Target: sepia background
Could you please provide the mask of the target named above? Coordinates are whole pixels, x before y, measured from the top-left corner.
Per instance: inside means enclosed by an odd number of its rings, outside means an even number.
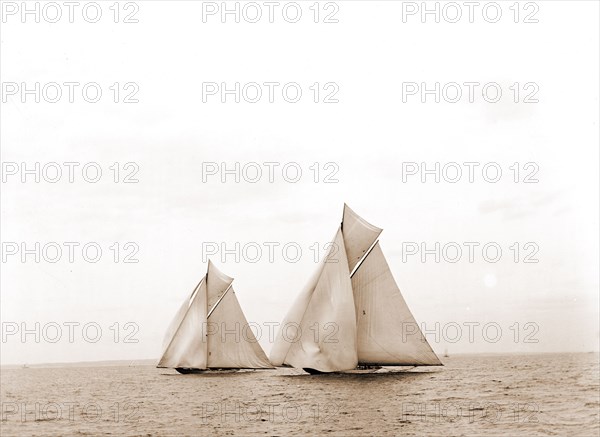
[[[406,300],[437,353],[583,352],[598,351],[598,4],[594,2],[538,2],[537,23],[524,23],[524,2],[517,24],[507,2],[502,2],[503,19],[491,24],[476,14],[473,24],[465,18],[456,23],[403,15],[403,2],[336,2],[335,24],[322,21],[335,8],[319,3],[319,22],[315,24],[311,3],[301,2],[303,18],[291,24],[276,14],[274,23],[202,17],[202,2],[137,1],[136,23],[123,23],[128,10],[122,2],[117,24],[107,2],[102,2],[103,19],[91,24],[76,14],[74,22],[47,23],[5,14],[1,25],[1,54],[2,242],[1,316],[3,323],[2,364],[158,359],[165,329],[183,299],[206,272],[208,242],[220,249],[209,257],[225,273],[235,278],[234,287],[247,319],[263,328],[260,342],[269,353],[268,324],[279,322],[313,270],[340,222],[344,202],[371,223],[384,229],[380,243]],[[265,96],[257,103],[203,95],[203,83],[298,83],[304,93],[299,103],[288,103],[276,92],[273,104]],[[465,96],[457,103],[403,94],[407,82],[427,85],[471,82],[499,84],[504,94],[498,103],[488,103],[478,91],[472,103]],[[98,82],[103,92],[100,102],[87,103],[76,90],[73,104],[65,95],[56,103],[9,91],[7,83],[37,83]],[[411,162],[428,168],[457,162],[464,172],[457,182],[406,173]],[[458,262],[406,254],[407,247],[433,249],[437,243],[460,245],[464,250]],[[64,173],[56,184],[14,171],[11,162],[32,168],[60,162]],[[212,162],[233,169],[257,162],[264,172],[258,181],[207,172]],[[36,243],[61,245],[65,251],[56,263],[30,255],[21,260],[21,247],[34,248]],[[236,244],[265,248],[259,258],[226,254],[220,248],[236,251]],[[103,249],[99,262],[85,261],[80,248],[91,241]],[[80,170],[90,161],[103,170],[99,182],[89,183]],[[480,248],[491,241],[503,250],[498,262],[486,261]],[[92,322],[103,330],[97,342],[88,341],[80,328]],[[503,171],[497,183],[488,182],[480,170],[489,163]],[[297,183],[287,181],[280,169],[288,163],[303,171]],[[303,251],[295,263],[286,258],[280,248],[290,242]],[[70,183],[64,162],[78,163]],[[78,243],[71,263],[64,242]],[[470,183],[464,163],[478,163]],[[470,263],[464,243],[478,243]],[[278,163],[270,183],[265,162]],[[265,243],[278,243],[271,263]],[[23,328],[41,333],[38,342],[33,334],[20,337]],[[62,327],[61,338],[52,342],[55,325]],[[123,103],[133,89],[138,103]],[[334,88],[336,103],[323,102]],[[534,88],[536,103],[523,102]],[[468,338],[468,324],[475,326],[473,342]],[[122,181],[135,170],[134,184]],[[71,342],[66,323],[75,327]],[[481,327],[494,324],[487,337]],[[315,104],[314,83],[321,90]],[[516,104],[513,84],[521,91]],[[114,83],[120,91],[115,104]]]

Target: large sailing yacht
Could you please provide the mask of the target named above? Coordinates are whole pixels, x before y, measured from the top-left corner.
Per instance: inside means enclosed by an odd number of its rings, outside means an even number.
[[[382,229],[373,226],[344,205],[342,222],[335,235],[329,250],[315,273],[296,300],[282,324],[270,356],[273,365],[301,368],[310,373],[350,371],[359,368],[386,366],[428,366],[443,365],[423,335],[408,307],[393,277],[378,241]]]

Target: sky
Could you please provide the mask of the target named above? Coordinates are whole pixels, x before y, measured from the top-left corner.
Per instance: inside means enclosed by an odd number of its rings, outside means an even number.
[[[3,3],[0,38],[2,202],[2,273],[1,278],[2,364],[159,358],[164,332],[181,303],[205,273],[208,256],[221,271],[235,278],[233,286],[248,321],[261,327],[260,344],[269,353],[269,326],[280,322],[317,265],[340,222],[344,202],[371,223],[384,229],[379,241],[405,299],[437,353],[582,352],[599,350],[598,252],[599,7],[597,2],[520,2],[518,18],[510,2],[498,2],[503,15],[493,24],[493,10],[474,10],[472,24],[461,1],[462,18],[454,24],[448,3],[440,2],[440,23],[431,15],[409,14],[420,2],[358,1],[278,3],[270,23],[265,3],[240,3],[240,23],[231,15],[210,14],[221,2],[159,1],[120,2],[117,17],[112,2],[97,2],[103,15],[93,24],[95,9],[75,10],[70,24],[67,7],[61,6],[62,19],[52,24],[55,11],[40,2],[40,23]],[[222,92],[239,82],[239,96]],[[422,94],[423,88],[433,90],[438,82],[440,94]],[[476,83],[471,103],[466,83]],[[257,6],[264,15],[251,24]],[[69,102],[69,82],[77,82]],[[452,104],[458,88],[462,98]],[[493,103],[498,87],[503,95]],[[294,22],[297,7],[303,15]]]

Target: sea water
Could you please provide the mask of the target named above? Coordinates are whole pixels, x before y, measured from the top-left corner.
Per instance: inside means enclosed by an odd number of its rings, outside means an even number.
[[[312,376],[296,369],[287,369],[182,375],[168,369],[157,369],[150,365],[3,368],[1,374],[2,436],[127,435],[307,435],[449,435],[460,436],[501,435],[565,435],[598,436],[600,428],[599,356],[595,353],[582,354],[466,355],[443,358],[445,366],[399,371],[387,367],[370,374],[329,374]]]

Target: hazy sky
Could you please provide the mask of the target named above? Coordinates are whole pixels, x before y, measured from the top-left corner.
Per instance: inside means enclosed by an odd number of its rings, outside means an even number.
[[[313,249],[330,241],[340,221],[344,201],[368,221],[384,229],[379,241],[414,317],[430,332],[429,341],[438,353],[583,351],[598,350],[598,116],[598,2],[536,2],[538,10],[521,10],[516,24],[511,2],[501,2],[502,19],[489,24],[476,9],[472,24],[465,15],[457,24],[401,15],[407,3],[351,1],[320,5],[319,23],[314,23],[313,2],[299,2],[303,15],[297,23],[288,23],[276,8],[272,24],[266,15],[257,23],[222,21],[218,15],[202,17],[202,2],[146,1],[120,10],[119,21],[132,12],[139,23],[114,23],[113,2],[100,2],[103,14],[98,23],[87,23],[78,11],[54,24],[4,14],[1,25],[2,221],[3,260],[1,285],[2,363],[158,358],[165,328],[183,300],[206,271],[206,243],[247,246],[246,259],[218,253],[210,257],[223,272],[235,278],[234,288],[248,320],[263,326],[261,345],[269,352],[267,322],[279,322],[316,267]],[[407,82],[433,84],[479,82],[472,104],[466,95],[457,103],[403,95]],[[259,83],[264,94],[258,103],[222,101],[219,94],[202,98],[203,83]],[[402,172],[414,161],[432,169],[453,161],[462,165],[463,175],[457,183]],[[70,104],[67,86],[61,84],[62,99],[56,104],[21,93],[22,82],[32,90],[36,84],[80,82]],[[255,169],[247,166],[246,180],[205,173],[207,162],[234,167],[259,162],[263,179],[251,184]],[[38,184],[30,174],[24,184],[10,163],[23,163],[29,168],[61,162],[62,178],[55,184],[52,165]],[[424,243],[431,250],[437,241],[449,250],[439,263],[406,252]],[[299,103],[287,103],[280,94],[285,83],[297,83],[303,92]],[[504,93],[498,103],[484,101],[480,92],[485,83],[498,84]],[[80,89],[93,81],[103,90],[99,103],[84,102]],[[34,248],[37,241],[49,251],[36,263],[33,255],[9,254],[16,247]],[[87,263],[80,250],[87,242],[102,248],[101,260]],[[481,248],[488,242],[503,250],[496,263],[483,259]],[[481,169],[487,163],[503,169],[497,183],[485,181]],[[287,242],[303,250],[298,262],[286,261],[281,249]],[[89,162],[89,178],[98,165],[103,173],[98,183],[85,182],[80,169]],[[38,321],[41,338],[8,334],[15,328],[35,330]],[[79,163],[70,184],[64,162]],[[136,263],[122,262],[133,246],[137,244]],[[278,82],[272,104],[264,82]],[[464,162],[478,163],[470,184]],[[457,245],[464,249],[461,260],[449,262]],[[62,258],[52,264],[54,246],[63,246]],[[65,242],[79,243],[70,262]],[[270,263],[266,243],[279,243]],[[271,184],[265,162],[277,163]],[[298,166],[303,171],[298,183],[289,182]],[[262,258],[252,262],[256,245],[263,248]],[[138,183],[121,183],[134,170]],[[468,243],[479,243],[469,263]],[[53,344],[56,324],[62,327],[62,337]],[[138,103],[121,102],[134,90]],[[114,162],[118,162],[120,183],[114,183]],[[103,330],[98,342],[93,343],[95,325]],[[338,103],[322,103],[335,90]],[[456,324],[462,327],[462,337],[454,344]],[[519,183],[514,183],[514,163],[519,163]],[[114,103],[114,82],[119,83],[118,103]],[[53,87],[46,87],[46,100],[54,98]],[[73,343],[68,340],[68,323],[73,324]],[[322,23],[330,13],[339,23]],[[531,172],[538,183],[522,182]],[[473,342],[468,339],[468,325],[474,326]],[[532,13],[538,23],[521,22]],[[528,254],[538,263],[522,262]],[[120,262],[114,261],[117,242]],[[523,103],[528,96],[539,103]],[[315,184],[315,162],[320,170]]]

